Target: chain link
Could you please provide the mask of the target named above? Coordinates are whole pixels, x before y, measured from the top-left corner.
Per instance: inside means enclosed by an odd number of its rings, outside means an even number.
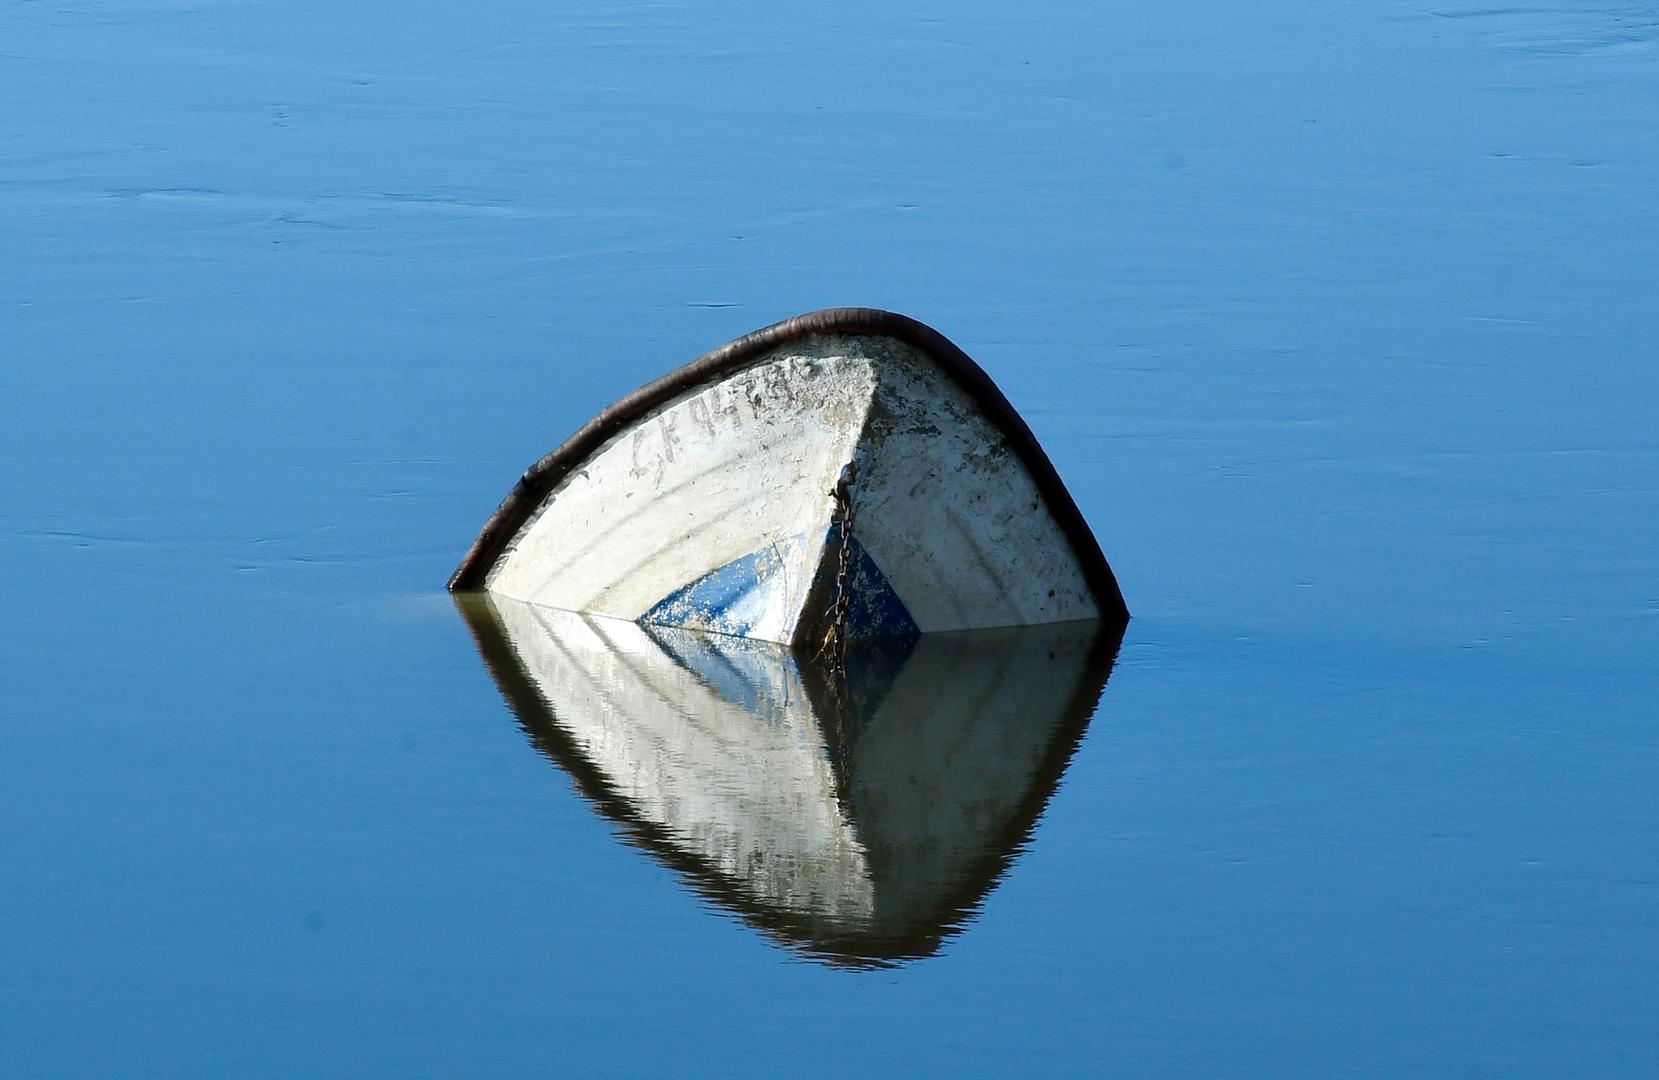
[[[848,621],[851,598],[850,574],[855,509],[852,496],[852,486],[857,476],[857,464],[855,460],[844,467],[835,486],[829,493],[834,503],[832,521],[838,532],[838,562],[834,596],[831,604],[827,629],[815,659],[828,658],[829,672],[838,679],[844,677],[849,634]]]

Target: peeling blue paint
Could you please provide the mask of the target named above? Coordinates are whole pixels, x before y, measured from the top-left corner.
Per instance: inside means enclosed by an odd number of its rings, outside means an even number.
[[[781,555],[771,546],[719,567],[670,594],[651,608],[639,621],[658,625],[691,628],[746,637],[767,606],[772,590],[783,586]]]
[[[647,624],[709,631],[746,638],[765,611],[777,601],[775,590],[786,587],[789,576],[782,573],[784,558],[805,558],[807,547],[800,536],[766,548],[716,568],[659,601],[638,620]],[[851,638],[915,638],[921,631],[883,572],[855,537],[848,541],[846,631]],[[823,564],[817,569],[821,581],[812,594],[833,598],[839,567],[840,535],[838,526],[829,529]],[[815,626],[825,618],[825,611],[803,612],[802,626]]]
[[[848,587],[850,592],[846,617],[848,635],[852,638],[895,638],[910,639],[920,635],[920,630],[907,608],[892,587],[886,576],[854,535],[848,542]],[[830,529],[828,550],[835,553],[840,547],[839,525]],[[817,613],[809,613],[816,621]]]

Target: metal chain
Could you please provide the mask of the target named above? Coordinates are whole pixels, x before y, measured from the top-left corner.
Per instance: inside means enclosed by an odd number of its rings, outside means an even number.
[[[852,498],[852,486],[857,476],[857,464],[855,460],[844,467],[834,488],[828,493],[834,502],[831,521],[838,526],[839,533],[837,574],[834,595],[829,614],[829,623],[815,659],[821,659],[828,653],[830,673],[838,678],[844,676],[849,633],[848,620],[851,599],[850,574],[855,509]]]
[[[849,642],[849,617],[851,598],[852,547],[855,512],[852,490],[857,474],[857,464],[854,460],[843,468],[834,488],[828,493],[833,501],[832,522],[838,533],[837,565],[834,596],[829,611],[828,625],[814,661],[828,658],[826,669],[836,743],[833,751],[840,765],[836,771],[835,796],[843,815],[850,821],[853,811],[851,796],[851,752],[850,739],[853,720],[846,679],[846,658]]]

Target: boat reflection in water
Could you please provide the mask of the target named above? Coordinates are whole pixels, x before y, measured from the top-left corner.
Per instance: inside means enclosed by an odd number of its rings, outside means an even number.
[[[581,791],[637,845],[682,874],[694,889],[799,953],[842,966],[886,966],[929,955],[967,922],[1024,844],[1082,737],[1108,676],[1122,629],[1091,622],[920,636],[913,644],[855,644],[840,674],[769,643],[565,612],[489,595],[457,598],[491,673],[534,744],[575,779]]]

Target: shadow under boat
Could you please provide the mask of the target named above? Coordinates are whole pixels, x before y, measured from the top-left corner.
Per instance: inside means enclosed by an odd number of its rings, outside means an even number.
[[[838,670],[770,643],[567,612],[484,594],[456,597],[491,675],[535,746],[573,777],[580,791],[636,845],[681,874],[693,889],[802,955],[842,966],[881,967],[929,956],[967,923],[1024,845],[1079,744],[1110,673],[1124,628],[1095,621],[921,636],[909,642],[855,642]]]

